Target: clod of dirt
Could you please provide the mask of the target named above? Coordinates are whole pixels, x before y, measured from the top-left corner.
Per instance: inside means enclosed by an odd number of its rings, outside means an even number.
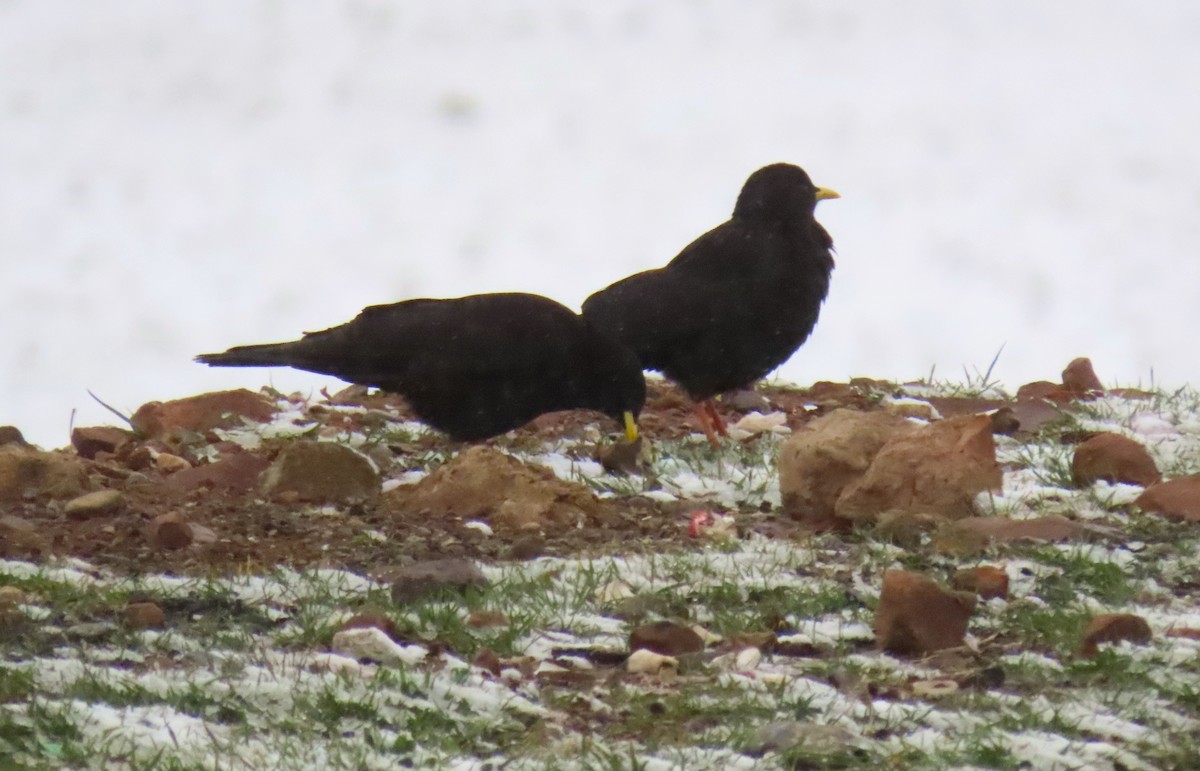
[[[174,473],[165,483],[168,488],[181,493],[200,488],[205,488],[235,492],[245,492],[258,487],[260,475],[270,466],[270,461],[251,453],[239,452],[222,458],[212,463],[197,466]]]
[[[959,569],[953,576],[951,583],[952,589],[973,593],[982,599],[1007,598],[1009,589],[1009,577],[1004,569],[992,566],[977,566],[979,567]]]
[[[852,482],[842,491],[835,506],[836,516],[861,524],[876,521],[880,514],[889,510],[908,509],[955,519],[972,516],[974,496],[986,490],[999,490],[1002,483],[1002,473],[996,461],[990,417],[983,415],[970,415],[951,418],[893,436],[879,451],[864,475]]]
[[[874,622],[877,646],[883,650],[902,655],[921,655],[962,645],[970,616],[975,608],[975,596],[964,592],[946,591],[924,575],[902,570],[889,570],[884,574],[882,590]]]
[[[191,526],[182,515],[172,512],[158,516],[151,522],[148,533],[150,542],[159,549],[168,550],[175,550],[184,548],[192,544],[194,540],[194,534]]]
[[[125,502],[124,495],[118,490],[100,490],[79,496],[69,501],[64,508],[64,512],[68,519],[79,521],[115,513],[123,507]]]
[[[596,521],[602,512],[603,504],[583,486],[561,480],[548,469],[527,463],[485,446],[472,446],[416,484],[397,488],[383,495],[379,509],[387,513],[425,513],[432,516],[484,520],[498,532],[529,531],[570,528]]]
[[[371,627],[381,631],[393,640],[397,640],[399,636],[397,627],[393,621],[381,613],[369,612],[355,615],[342,624],[338,631]]]
[[[261,488],[265,494],[275,497],[285,496],[311,502],[336,502],[373,499],[379,493],[381,482],[375,468],[367,458],[349,447],[331,442],[298,441],[289,444],[262,475]]]
[[[20,430],[14,426],[8,425],[0,426],[0,446],[12,444],[20,446],[30,446],[24,438]]]
[[[1105,390],[1094,370],[1091,360],[1085,356],[1075,359],[1069,363],[1062,373],[1062,382],[1065,389],[1082,397],[1089,397],[1103,394]]]
[[[1095,657],[1100,643],[1125,641],[1125,640],[1143,645],[1151,641],[1152,633],[1147,621],[1141,616],[1130,614],[1102,614],[1092,618],[1084,633],[1080,648],[1080,655],[1087,658]]]
[[[1154,485],[1143,492],[1133,503],[1146,511],[1160,514],[1171,519],[1193,522],[1200,522],[1200,474],[1187,475]]]
[[[133,602],[127,605],[124,616],[125,626],[136,630],[156,628],[162,628],[165,624],[165,615],[163,609],[153,602],[146,601],[142,602]]]
[[[389,574],[392,581],[391,595],[394,602],[402,604],[413,602],[438,591],[445,589],[461,591],[473,586],[480,587],[487,585],[486,578],[476,563],[470,560],[454,558],[418,562],[400,568]]]
[[[660,621],[638,627],[631,632],[629,640],[630,651],[645,649],[666,656],[678,656],[703,650],[704,642],[700,635],[691,627],[670,621]]]
[[[1072,473],[1076,485],[1082,488],[1101,480],[1109,482],[1148,486],[1161,480],[1161,475],[1148,451],[1140,443],[1123,435],[1112,433],[1100,433],[1083,442],[1076,447],[1072,463]]]
[[[99,452],[116,453],[119,448],[133,440],[132,432],[111,426],[76,427],[71,433],[71,444],[80,456],[89,459],[95,459]]]
[[[845,488],[864,474],[877,454],[892,437],[917,430],[910,422],[899,416],[883,412],[864,412],[848,409],[838,409],[811,422],[785,443],[780,453],[779,468],[782,504],[785,513],[815,529],[824,529],[841,524],[834,521],[835,503]]]
[[[33,522],[13,515],[0,515],[0,558],[26,558],[36,555],[42,555],[49,552],[50,542],[38,529]]]
[[[53,499],[67,499],[79,496],[88,488],[88,481],[85,471],[78,458],[60,453],[43,452],[34,448],[15,444],[0,445],[0,501],[13,501],[28,498],[47,497]]]
[[[1013,520],[1001,517],[971,517],[947,524],[936,533],[933,543],[936,549],[944,553],[971,553],[984,550],[994,542],[1005,542],[1017,540],[1062,541],[1079,537],[1090,531],[1085,525],[1059,516],[1048,516],[1034,519]]]
[[[216,428],[231,428],[241,424],[244,419],[259,422],[268,422],[277,411],[276,404],[266,396],[243,389],[207,393],[192,397],[164,402],[150,402],[141,406],[131,418],[131,424],[138,434],[147,438],[160,436],[172,429],[182,429],[202,434]]]

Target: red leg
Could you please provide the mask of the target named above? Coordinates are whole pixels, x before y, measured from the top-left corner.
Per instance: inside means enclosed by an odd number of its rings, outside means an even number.
[[[705,408],[711,403],[706,399],[704,402],[694,403],[693,409],[701,428],[712,447],[719,448],[721,444],[712,424],[711,414]],[[724,428],[722,423],[722,434]]]
[[[723,418],[717,410],[715,403],[712,399],[708,399],[704,403],[713,426],[716,431],[720,436],[724,437],[728,436],[726,424]]]

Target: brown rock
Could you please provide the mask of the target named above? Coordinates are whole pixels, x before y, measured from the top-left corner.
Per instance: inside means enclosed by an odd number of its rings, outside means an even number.
[[[76,497],[86,491],[88,485],[86,473],[79,459],[72,454],[50,453],[17,444],[0,445],[0,501],[44,497],[55,499],[64,499]]]
[[[1149,487],[1135,500],[1135,504],[1147,512],[1157,513],[1172,519],[1194,522],[1200,522],[1200,473],[1165,481]]]
[[[123,494],[116,490],[98,490],[72,499],[64,506],[64,512],[69,519],[79,521],[115,513],[123,507],[125,502]]]
[[[899,416],[881,412],[864,412],[846,409],[838,409],[811,422],[786,442],[781,451],[779,463],[780,485],[784,512],[816,530],[842,524],[833,520],[835,503],[845,487],[862,476],[881,449],[892,436],[907,434],[916,429],[910,422]]]
[[[907,509],[955,519],[971,516],[975,495],[986,490],[998,490],[1001,486],[1002,474],[995,458],[995,446],[989,417],[985,415],[967,415],[947,419],[892,437],[875,457],[866,473],[843,490],[835,505],[835,515],[859,523],[875,521],[882,512]]]
[[[217,542],[218,538],[216,532],[209,527],[195,523],[189,523],[194,543],[202,545],[209,545]]]
[[[23,591],[17,587],[13,586],[0,586],[0,607],[6,607],[11,608],[24,603],[26,598]]]
[[[561,480],[547,468],[527,463],[488,447],[476,445],[468,448],[416,484],[398,487],[382,496],[380,509],[386,513],[403,514],[421,513],[436,516],[486,520],[497,531],[519,531],[536,529],[575,527],[594,519],[603,511],[604,504],[583,486]]]
[[[476,563],[466,559],[449,558],[419,562],[401,568],[393,573],[391,594],[394,602],[401,603],[410,603],[443,589],[462,591],[470,587],[485,587],[488,581]]]
[[[922,575],[902,570],[889,570],[884,574],[882,590],[874,625],[877,646],[883,650],[902,655],[921,655],[962,645],[969,618],[975,606],[975,598],[972,594],[944,590],[932,580]]]
[[[165,474],[173,474],[191,468],[191,463],[184,458],[170,453],[160,452],[154,459],[154,466]]]
[[[41,534],[33,523],[25,519],[11,515],[0,515],[0,558],[18,558],[43,555],[49,552],[49,541]]]
[[[951,583],[952,588],[959,591],[974,593],[982,599],[1000,598],[1005,600],[1008,596],[1009,580],[1007,573],[1001,568],[990,566],[979,566],[972,568],[966,568],[956,571]]]
[[[182,515],[172,512],[157,516],[149,525],[149,541],[158,548],[164,550],[178,550],[191,545],[194,540],[194,534],[191,526]]]
[[[348,629],[363,628],[369,627],[378,629],[394,640],[398,640],[398,630],[393,620],[381,613],[375,612],[368,612],[354,615],[339,627],[338,631],[343,631]]]
[[[1046,381],[1037,381],[1020,386],[1016,397],[1019,401],[1047,400],[1056,404],[1065,404],[1074,400],[1078,395],[1059,384]]]
[[[472,662],[473,665],[489,672],[494,676],[499,676],[503,666],[498,654],[489,648],[485,648],[480,649]]]
[[[163,609],[154,602],[144,601],[142,602],[131,602],[125,609],[125,623],[129,628],[138,629],[162,628],[165,624],[165,615]]]
[[[244,492],[256,488],[261,474],[270,466],[270,462],[263,458],[250,453],[235,453],[208,464],[197,466],[174,473],[166,482],[168,488],[181,492],[186,492],[200,488]]]
[[[996,410],[990,414],[991,424],[991,430],[994,435],[1003,435],[1010,436],[1016,433],[1021,427],[1021,423],[1012,407],[1005,406]]]
[[[293,494],[300,500],[315,502],[328,502],[372,499],[379,493],[381,482],[375,469],[367,458],[345,445],[329,442],[298,441],[288,445],[262,475],[261,488],[265,494],[277,497],[286,494]]]
[[[477,628],[509,626],[509,621],[504,612],[481,610],[472,612],[466,619],[466,623],[468,627]]]
[[[513,543],[508,552],[508,559],[522,561],[530,560],[540,556],[545,553],[546,543],[544,537],[534,535],[520,538]]]
[[[1013,520],[1001,517],[971,517],[947,524],[935,536],[935,545],[942,552],[970,552],[979,550],[994,542],[1005,542],[1018,540],[1061,541],[1079,537],[1089,530],[1083,525],[1057,515],[1033,519]]]
[[[73,429],[71,435],[71,442],[77,453],[82,457],[89,459],[95,459],[98,452],[116,453],[119,448],[132,440],[133,436],[132,432],[109,426],[96,426],[92,427],[81,427]]]
[[[636,627],[630,634],[629,647],[631,651],[646,649],[662,655],[674,657],[703,650],[704,642],[698,633],[690,627],[670,621],[660,621]]]
[[[1079,654],[1087,658],[1095,657],[1100,643],[1115,642],[1126,640],[1139,644],[1146,644],[1152,639],[1152,632],[1146,620],[1140,616],[1131,614],[1102,614],[1093,618],[1084,632]]]
[[[1148,486],[1161,480],[1161,475],[1147,450],[1138,442],[1122,435],[1113,433],[1100,433],[1077,445],[1072,463],[1072,473],[1077,487],[1088,487],[1100,479],[1109,482]]]
[[[19,429],[14,426],[9,426],[0,426],[0,446],[12,444],[24,447],[30,446]]]
[[[1091,360],[1085,357],[1079,357],[1070,362],[1062,374],[1063,387],[1067,390],[1080,396],[1093,396],[1103,394],[1104,389],[1093,368]]]
[[[203,394],[188,398],[164,402],[151,402],[141,406],[130,419],[136,432],[145,437],[157,437],[172,429],[184,429],[202,434],[215,428],[230,428],[241,424],[243,420],[262,422],[270,420],[276,411],[276,403],[262,395],[243,389]]]

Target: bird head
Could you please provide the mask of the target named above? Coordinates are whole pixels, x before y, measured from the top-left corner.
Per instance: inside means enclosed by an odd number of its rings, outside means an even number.
[[[830,189],[815,186],[805,171],[797,166],[785,163],[777,163],[760,168],[748,178],[739,195],[734,211],[734,218],[786,221],[805,216],[811,217],[817,201],[841,197],[838,193]]]

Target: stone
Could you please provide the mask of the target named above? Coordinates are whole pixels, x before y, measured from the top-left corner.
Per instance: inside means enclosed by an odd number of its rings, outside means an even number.
[[[882,512],[904,509],[956,519],[972,516],[974,498],[981,492],[1001,489],[1002,473],[996,460],[990,417],[983,415],[966,415],[947,419],[891,437],[875,456],[865,474],[852,482],[842,491],[835,505],[835,515],[858,524],[875,522]]]
[[[408,515],[420,514],[466,520],[482,519],[498,532],[536,532],[548,529],[576,528],[599,518],[605,505],[583,486],[561,480],[548,468],[525,462],[486,446],[474,445],[415,484],[395,488],[381,496],[379,508],[384,513]]]
[[[978,567],[959,569],[954,575],[951,582],[952,588],[959,591],[970,592],[985,600],[994,598],[1007,599],[1009,588],[1009,579],[1007,573],[1003,569],[992,566],[978,566]]]
[[[1148,512],[1156,513],[1171,519],[1193,522],[1200,522],[1200,473],[1176,478],[1149,487],[1134,501],[1135,505]]]
[[[1152,638],[1152,632],[1146,620],[1140,616],[1132,614],[1102,614],[1092,618],[1084,632],[1080,648],[1080,655],[1086,658],[1094,657],[1097,653],[1099,644],[1123,641],[1128,641],[1138,644],[1148,644]]]
[[[22,432],[16,426],[6,425],[0,427],[0,446],[12,444],[23,447],[30,446],[23,436]]]
[[[191,463],[184,458],[170,453],[160,452],[154,459],[154,466],[165,474],[173,474],[192,467]]]
[[[504,613],[497,611],[478,610],[469,614],[466,620],[466,626],[473,628],[479,628],[502,627],[510,625],[507,617]]]
[[[1069,363],[1062,373],[1062,384],[1066,390],[1083,397],[1089,397],[1103,394],[1105,390],[1094,370],[1090,358],[1081,357],[1075,359]]]
[[[79,521],[115,513],[122,509],[125,503],[124,495],[120,491],[108,489],[96,491],[82,495],[71,500],[65,505],[64,512],[68,519]]]
[[[331,649],[335,652],[361,659],[369,659],[383,663],[408,664],[418,664],[427,657],[429,651],[420,646],[399,644],[381,629],[373,626],[365,626],[344,629],[334,634],[331,643]]]
[[[902,655],[923,655],[963,645],[968,622],[975,606],[975,597],[969,593],[946,591],[930,578],[908,571],[895,569],[885,572],[881,594],[874,622],[877,646],[883,650]]]
[[[629,645],[630,650],[647,649],[666,656],[677,656],[698,652],[704,649],[704,642],[700,635],[691,627],[669,621],[660,621],[636,627],[630,634]]]
[[[1072,463],[1072,473],[1076,485],[1082,488],[1090,486],[1098,481],[1148,486],[1161,480],[1161,475],[1148,451],[1138,442],[1128,437],[1113,433],[1099,433],[1083,442],[1076,447]]]
[[[816,530],[827,529],[841,525],[834,518],[835,503],[844,489],[866,472],[875,457],[891,437],[912,432],[916,428],[902,417],[881,412],[864,412],[847,409],[838,409],[809,423],[786,442],[781,449],[779,463],[780,488],[784,513]]]
[[[520,538],[514,542],[508,551],[508,559],[520,561],[527,561],[543,555],[546,549],[546,541],[542,536],[532,535]]]
[[[935,533],[933,542],[936,549],[943,553],[974,553],[984,550],[993,543],[1001,543],[1021,540],[1044,541],[1062,541],[1078,538],[1092,531],[1087,526],[1060,516],[1049,516],[1039,518],[1015,520],[1002,517],[971,517],[946,524]]]
[[[393,620],[381,613],[375,612],[367,612],[354,615],[339,627],[339,631],[363,628],[375,628],[387,635],[392,640],[398,640],[398,630]]]
[[[50,550],[50,542],[38,529],[33,522],[16,515],[0,515],[0,558],[24,558],[48,554]]]
[[[144,601],[142,602],[131,602],[126,606],[124,616],[126,626],[135,630],[165,627],[165,615],[163,609],[154,602]]]
[[[164,550],[178,550],[191,545],[195,539],[192,527],[180,513],[172,512],[157,516],[149,525],[149,540],[158,548]]]
[[[412,563],[393,572],[391,594],[393,601],[401,604],[414,602],[441,590],[463,591],[471,587],[482,587],[487,585],[487,579],[476,563],[468,559],[450,558]]]
[[[1047,401],[1057,404],[1065,404],[1074,400],[1078,395],[1059,384],[1046,381],[1036,381],[1022,385],[1018,389],[1016,397],[1018,402],[1027,401]]]
[[[299,500],[311,502],[337,502],[371,500],[377,496],[381,487],[381,481],[374,467],[366,457],[347,446],[331,442],[298,441],[288,445],[261,476],[261,490],[271,497],[292,496]]]
[[[16,586],[0,586],[0,607],[15,607],[24,603],[26,598],[24,592]]]
[[[187,398],[164,402],[151,402],[141,406],[131,418],[131,424],[139,435],[149,438],[159,437],[173,429],[182,429],[202,434],[217,428],[231,428],[239,425],[245,420],[260,422],[269,421],[277,411],[276,403],[264,396],[244,389],[207,393]]]
[[[87,475],[79,459],[73,455],[46,452],[13,443],[0,446],[0,501],[15,501],[30,498],[44,497],[57,500],[73,498],[85,492],[88,487]]]
[[[115,454],[122,446],[133,440],[134,436],[132,432],[111,426],[95,426],[74,428],[71,433],[71,444],[80,456],[91,460],[96,458],[97,453],[103,452]]]

